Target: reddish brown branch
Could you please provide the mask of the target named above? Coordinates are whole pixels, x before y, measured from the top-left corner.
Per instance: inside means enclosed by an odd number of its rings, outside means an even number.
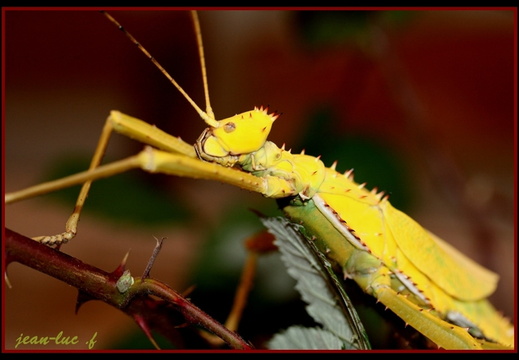
[[[168,286],[160,281],[149,278],[135,278],[133,285],[129,284],[126,288],[117,285],[117,281],[124,275],[124,262],[114,271],[110,273],[97,268],[68,255],[30,239],[11,230],[5,228],[5,266],[12,262],[17,262],[53,277],[75,287],[79,290],[78,307],[84,302],[91,299],[100,300],[117,308],[131,316],[147,334],[152,328],[174,342],[179,322],[175,317],[180,313],[187,323],[205,328],[224,340],[231,347],[237,349],[249,349],[253,347],[235,333],[229,330]]]

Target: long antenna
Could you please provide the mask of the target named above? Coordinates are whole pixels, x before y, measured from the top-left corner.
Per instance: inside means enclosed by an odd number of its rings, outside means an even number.
[[[214,119],[214,114],[210,104],[208,85],[206,68],[204,51],[202,38],[202,34],[200,26],[200,22],[199,20],[197,11],[193,10],[189,13],[191,13],[192,18],[198,45],[200,63],[201,67],[203,81],[204,91],[206,103],[206,112],[210,117]]]
[[[204,90],[206,99],[207,113],[200,109],[200,108],[183,89],[152,55],[116,20],[109,14],[105,11],[101,11],[108,19],[110,21],[118,27],[138,48],[168,79],[188,101],[206,123],[207,124],[212,127],[216,128],[220,125],[215,119],[209,103],[209,99],[207,81],[205,66],[205,60],[203,54],[203,50],[200,27],[197,14],[192,12],[192,13],[200,56],[201,62],[204,86]]]

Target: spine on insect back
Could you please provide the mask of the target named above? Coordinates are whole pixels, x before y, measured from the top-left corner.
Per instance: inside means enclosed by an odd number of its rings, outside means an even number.
[[[349,174],[339,174],[334,169],[326,168],[323,172],[324,176],[318,187],[308,190],[308,184],[297,187],[307,191],[304,197],[297,196],[282,209],[294,221],[302,224],[318,241],[322,250],[343,268],[345,278],[352,278],[368,293],[376,297],[382,293],[378,290],[386,287],[393,290],[394,298],[404,296],[410,308],[415,308],[419,311],[425,310],[434,315],[432,319],[447,329],[446,321],[468,329],[473,338],[482,338],[510,347],[514,346],[514,326],[498,312],[486,298],[495,291],[498,279],[497,275],[479,265],[422,227],[408,216],[393,207],[382,193],[366,190],[363,185],[356,184]],[[299,155],[284,155],[277,158],[296,165]],[[292,179],[301,178],[316,171],[317,166],[313,169],[303,168],[303,174],[291,175]],[[283,168],[298,172],[298,167],[284,164]],[[420,322],[431,321],[424,318],[417,321],[416,327],[420,328]],[[457,347],[458,343],[446,341],[447,346]],[[398,313],[401,308],[391,308]],[[265,168],[264,172],[273,172]],[[470,349],[473,344],[466,344]]]

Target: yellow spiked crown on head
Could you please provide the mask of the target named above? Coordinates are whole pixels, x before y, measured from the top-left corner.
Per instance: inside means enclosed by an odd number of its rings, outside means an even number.
[[[251,153],[260,149],[264,144],[270,132],[273,123],[279,115],[277,114],[268,114],[268,108],[259,107],[255,107],[254,110],[235,115],[226,119],[218,121],[219,126],[211,128],[211,136],[207,137],[203,146],[204,153],[210,156],[221,157],[232,155],[239,155]]]

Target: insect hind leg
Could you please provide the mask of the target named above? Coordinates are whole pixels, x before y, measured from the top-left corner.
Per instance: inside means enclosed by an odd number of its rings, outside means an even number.
[[[446,349],[482,349],[481,344],[474,338],[469,333],[466,329],[449,323],[441,319],[432,313],[422,308],[410,301],[404,296],[399,294],[389,287],[384,285],[379,286],[375,285],[373,287],[374,295],[378,300],[410,325],[440,346]]]

